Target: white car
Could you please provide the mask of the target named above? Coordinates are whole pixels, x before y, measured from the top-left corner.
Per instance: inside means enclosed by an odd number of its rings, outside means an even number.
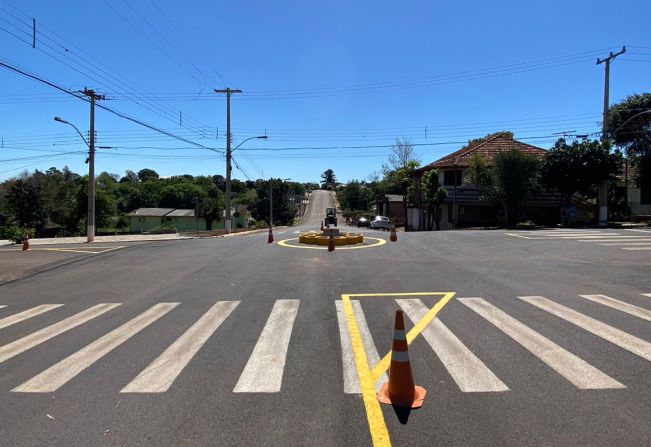
[[[388,230],[391,228],[391,224],[389,219],[388,217],[380,216],[376,216],[370,223],[370,228],[373,229],[381,229]]]

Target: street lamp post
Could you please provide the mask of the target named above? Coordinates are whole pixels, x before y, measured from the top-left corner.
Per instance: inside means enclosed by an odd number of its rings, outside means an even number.
[[[231,201],[232,197],[231,184],[231,169],[232,171],[231,163],[232,153],[246,142],[253,139],[262,139],[267,140],[269,136],[263,135],[248,138],[239,143],[234,149],[230,150],[230,143],[229,141],[226,153],[226,187],[225,210],[225,220],[224,225],[225,233],[231,233]],[[230,140],[230,132],[228,137]]]
[[[73,124],[60,117],[55,117],[54,120],[61,123],[69,125],[75,129],[89,149],[89,156],[86,162],[89,164],[88,200],[87,215],[87,242],[89,243],[94,241],[95,231],[95,186],[94,163],[95,148],[94,141],[94,109],[91,107],[91,123],[90,144],[76,126]]]

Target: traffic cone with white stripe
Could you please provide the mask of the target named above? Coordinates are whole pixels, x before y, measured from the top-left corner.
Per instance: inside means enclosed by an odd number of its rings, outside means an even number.
[[[334,236],[332,235],[330,235],[328,241],[328,251],[331,252],[335,250],[335,245]]]
[[[382,403],[388,404],[399,407],[421,408],[427,390],[419,386],[415,386],[409,358],[408,347],[405,330],[403,313],[402,309],[397,309],[395,317],[395,325],[390,367],[389,372],[389,382],[384,384],[377,395],[378,400]]]
[[[273,226],[269,225],[268,241],[267,243],[269,244],[274,242],[274,237],[272,231],[272,227]]]
[[[324,230],[323,219],[321,222],[321,226],[320,230],[323,231]]]
[[[390,241],[394,242],[397,241],[397,235],[395,225],[392,224],[390,228]]]

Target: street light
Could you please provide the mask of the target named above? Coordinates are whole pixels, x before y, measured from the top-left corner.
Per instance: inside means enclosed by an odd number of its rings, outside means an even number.
[[[236,150],[246,142],[253,139],[262,139],[267,140],[269,136],[265,135],[261,135],[248,138],[239,143],[233,150],[230,150],[230,141],[227,148],[226,157],[226,183],[225,214],[225,220],[224,225],[225,233],[231,233],[231,198],[232,194],[231,189],[231,164],[232,152]],[[228,137],[230,139],[230,133]]]
[[[95,189],[94,166],[94,137],[91,133],[91,142],[89,143],[77,127],[73,124],[60,117],[55,117],[54,120],[61,123],[69,125],[75,129],[89,149],[89,156],[86,161],[89,165],[88,201],[87,222],[87,242],[89,243],[94,241],[95,231]]]

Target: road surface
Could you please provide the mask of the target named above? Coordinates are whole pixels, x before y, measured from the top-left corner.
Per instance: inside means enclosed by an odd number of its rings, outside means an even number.
[[[362,249],[328,251],[266,244],[266,233],[230,238],[155,242],[112,250],[0,286],[0,427],[2,445],[283,445],[354,446],[377,445],[523,445],[648,446],[651,442],[651,259],[651,231],[603,230],[516,232],[494,231],[399,233],[399,241]],[[416,383],[428,389],[423,408],[408,413],[375,403],[372,389],[383,381],[383,368],[377,369],[378,384],[363,370],[364,361],[370,369],[391,349],[394,311],[399,304],[405,311],[408,330],[438,304],[439,312],[410,343],[410,357]],[[276,231],[276,241],[297,238],[296,231],[316,228],[331,197],[315,191],[303,226]],[[367,238],[388,239],[388,233],[363,230]]]

